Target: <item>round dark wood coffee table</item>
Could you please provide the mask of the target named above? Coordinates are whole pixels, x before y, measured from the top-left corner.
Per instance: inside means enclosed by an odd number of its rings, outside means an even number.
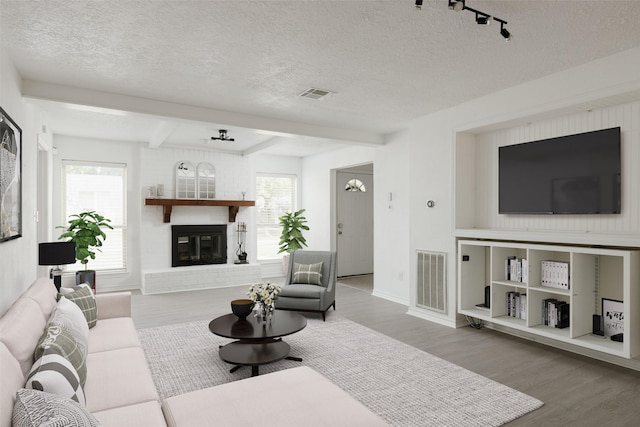
[[[299,331],[306,327],[307,322],[305,317],[294,312],[278,311],[272,314],[270,319],[265,322],[251,314],[244,320],[240,320],[233,314],[225,315],[212,320],[209,324],[210,331],[216,335],[237,340],[220,348],[219,355],[223,361],[236,365],[230,370],[233,372],[242,366],[252,366],[252,376],[257,376],[259,372],[259,366],[281,360],[285,358],[292,360],[300,361],[303,359],[289,356],[290,346],[280,339],[284,336],[290,335]]]

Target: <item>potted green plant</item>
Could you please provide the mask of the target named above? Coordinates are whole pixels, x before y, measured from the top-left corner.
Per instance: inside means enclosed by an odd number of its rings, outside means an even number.
[[[95,271],[87,269],[88,259],[95,259],[96,255],[94,249],[99,251],[106,236],[102,228],[114,229],[109,224],[110,220],[99,214],[94,211],[86,211],[79,214],[70,215],[67,227],[62,226],[56,227],[66,229],[66,230],[58,239],[66,239],[75,243],[76,253],[76,258],[83,265],[84,269],[76,272],[76,284],[88,282],[95,292]]]
[[[283,268],[285,275],[287,274],[290,254],[292,251],[302,249],[307,246],[306,240],[301,232],[304,230],[308,231],[307,220],[305,216],[302,216],[306,209],[301,209],[295,212],[290,212],[278,217],[282,230],[279,242],[279,249],[278,253],[286,252],[283,258]]]

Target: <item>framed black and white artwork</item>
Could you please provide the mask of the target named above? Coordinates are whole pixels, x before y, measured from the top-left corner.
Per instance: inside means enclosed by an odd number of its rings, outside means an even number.
[[[605,298],[602,298],[602,305],[603,327],[605,337],[610,337],[619,334],[624,333],[624,306],[623,301],[614,300]]]
[[[22,154],[22,130],[1,107],[0,109],[0,242],[22,237],[22,193],[21,176],[22,166],[21,162]]]

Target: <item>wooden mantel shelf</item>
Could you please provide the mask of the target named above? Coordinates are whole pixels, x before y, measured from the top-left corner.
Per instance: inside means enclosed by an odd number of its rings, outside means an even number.
[[[152,206],[163,206],[163,223],[170,223],[172,210],[173,206],[227,206],[229,210],[229,222],[235,222],[240,207],[249,206],[255,206],[255,201],[245,200],[214,200],[192,199],[171,199],[145,198],[145,205]]]

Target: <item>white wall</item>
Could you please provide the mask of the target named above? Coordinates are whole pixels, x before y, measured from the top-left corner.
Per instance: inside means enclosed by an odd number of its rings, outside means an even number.
[[[240,156],[226,153],[193,149],[189,150],[167,147],[152,149],[146,148],[142,143],[101,140],[55,135],[54,142],[56,149],[53,172],[54,194],[61,195],[61,160],[86,160],[125,163],[127,167],[127,207],[128,229],[127,273],[101,273],[99,279],[99,290],[138,289],[141,285],[141,272],[146,271],[159,271],[171,268],[171,224],[228,224],[228,263],[232,264],[235,258],[236,240],[232,223],[228,223],[228,207],[198,207],[192,206],[174,207],[171,217],[171,223],[163,223],[162,207],[143,205],[149,186],[163,184],[165,188],[165,198],[175,198],[175,167],[179,161],[189,161],[195,166],[201,162],[210,162],[216,168],[216,199],[242,199],[242,191],[246,192],[245,197],[250,201],[255,193],[250,176],[249,160]],[[53,227],[66,224],[66,219],[62,218],[62,205],[59,197],[54,197],[53,210]],[[251,208],[241,208],[235,220],[250,223]],[[74,282],[73,274],[64,276],[63,284]],[[53,234],[56,239],[62,231],[54,229]],[[250,226],[247,239],[255,235]]]
[[[331,242],[335,223],[335,193],[334,176],[337,169],[374,162],[376,157],[376,149],[364,147],[350,147],[328,153],[302,158],[302,198],[300,206],[306,209],[305,215],[308,220],[310,230],[306,233],[309,249],[318,250],[335,250],[335,242]],[[374,183],[375,181],[375,169],[374,171]]]
[[[449,274],[449,307],[453,308],[456,294],[455,249],[455,217],[462,223],[457,228],[474,227],[478,217],[475,209],[483,209],[482,201],[489,189],[495,167],[484,163],[489,160],[480,149],[476,154],[469,146],[486,137],[474,135],[498,129],[506,129],[495,134],[501,144],[512,143],[504,139],[513,138],[515,143],[523,138],[517,128],[531,124],[539,129],[548,128],[544,120],[572,121],[566,116],[607,104],[640,97],[640,49],[632,49],[588,64],[489,95],[415,121],[405,132],[390,137],[389,145],[409,139],[411,192],[410,229],[411,240],[409,250],[412,255],[417,248],[448,252]],[[632,123],[631,128],[623,129],[631,139],[631,144],[638,144],[637,136],[638,107],[630,106],[615,115],[624,118],[625,123]],[[640,188],[625,189],[628,207],[638,205]],[[428,313],[433,320],[453,325],[456,321],[455,309],[451,309],[446,317]],[[520,239],[527,234],[520,231],[536,226],[525,218],[516,225]],[[480,215],[480,226],[494,226],[497,214],[490,213],[488,217]],[[431,211],[424,209],[424,200],[432,194],[437,194],[436,207]],[[572,129],[559,127],[540,133],[552,137]],[[566,218],[566,225],[576,227],[577,218]],[[392,177],[376,173],[376,178],[384,182]],[[574,129],[586,129],[597,124],[587,123]],[[604,128],[618,120],[602,120]],[[456,144],[467,152],[463,155],[455,150]],[[486,184],[477,183],[481,175]],[[607,226],[602,223],[601,230],[606,233]],[[459,210],[475,210],[471,214]],[[411,284],[416,280],[412,271]],[[461,192],[454,200],[455,191]],[[624,182],[631,182],[627,175]]]
[[[457,134],[459,143],[456,187],[466,194],[472,186],[476,194],[475,201],[467,202],[459,197],[459,209],[472,210],[474,215],[458,215],[457,229],[517,230],[521,234],[528,231],[531,236],[547,230],[560,236],[564,232],[610,235],[640,234],[638,219],[640,199],[637,195],[640,178],[634,170],[640,155],[637,145],[640,129],[640,108],[637,101],[640,97],[640,48],[636,48],[522,85],[507,91],[502,91],[455,108],[454,112],[459,119],[453,126],[454,130],[465,131]],[[537,216],[506,216],[497,214],[495,186],[491,181],[497,182],[496,158],[490,154],[497,146],[605,128],[621,125],[623,157],[623,211],[622,215],[541,217]],[[472,174],[466,173],[465,169],[473,169]]]
[[[453,175],[451,166],[453,162],[452,126],[454,122],[454,116],[447,110],[430,116],[412,126],[407,133],[411,142],[410,153],[410,176],[408,180],[411,184],[410,189],[410,241],[409,245],[410,275],[408,290],[410,294],[410,307],[416,304],[417,250],[423,250],[446,253],[449,267],[447,272],[448,296],[446,313],[429,312],[430,317],[447,325],[455,319],[456,308],[455,289],[455,240],[451,238],[454,227],[452,212],[454,204]],[[434,207],[427,207],[428,201],[434,201]]]
[[[166,198],[175,198],[175,167],[179,161],[189,161],[195,166],[201,162],[210,162],[216,169],[216,199],[240,200],[244,191],[246,200],[255,200],[255,174],[260,172],[271,173],[286,173],[301,176],[301,162],[299,158],[275,156],[254,156],[248,157],[216,151],[165,147],[150,149],[143,143],[111,141],[56,135],[54,139],[55,149],[53,174],[54,194],[61,195],[61,163],[63,159],[80,160],[95,160],[127,164],[127,200],[128,232],[127,273],[101,273],[99,281],[100,291],[139,288],[142,282],[141,273],[165,271],[171,268],[171,225],[182,224],[228,224],[228,264],[234,264],[236,245],[235,223],[228,223],[228,207],[216,207],[178,206],[173,208],[171,223],[163,223],[162,207],[143,205],[150,186],[164,184]],[[241,221],[248,223],[249,261],[255,262],[256,252],[250,249],[255,246],[255,208],[245,207],[238,212],[236,223]],[[61,215],[62,209],[60,197],[54,197],[54,226],[64,225],[66,221]],[[67,274],[62,281],[66,284],[73,282],[73,274]],[[54,228],[52,232],[55,238],[62,232]],[[279,264],[276,269],[281,276],[281,268]]]
[[[609,102],[618,103],[630,102],[631,98],[637,99],[640,92],[640,48],[635,48],[596,60],[581,66],[487,95],[452,108],[455,115],[454,130],[461,131],[481,132],[486,125],[495,129],[516,126],[533,121],[561,116],[600,107]]]
[[[22,169],[21,173],[22,183],[22,237],[8,241],[0,243],[0,314],[5,312],[12,303],[32,282],[36,278],[37,262],[37,228],[33,218],[33,214],[37,207],[36,191],[37,181],[36,177],[37,158],[36,125],[37,117],[29,114],[20,94],[20,78],[13,64],[8,57],[4,50],[0,50],[0,105],[4,110],[22,130]]]
[[[139,187],[146,194],[141,194],[136,200],[143,205],[148,187],[152,185],[165,184],[165,198],[175,198],[175,168],[179,161],[188,161],[195,166],[201,162],[209,162],[214,166],[216,173],[216,199],[241,200],[243,191],[247,200],[253,200],[255,191],[251,183],[249,162],[247,158],[232,154],[205,150],[169,148],[160,147],[156,149],[142,148],[140,156],[140,173],[141,179]],[[141,206],[140,228],[142,237],[140,245],[142,271],[153,271],[171,268],[171,225],[227,224],[227,249],[228,263],[234,263],[237,237],[233,231],[235,223],[228,223],[228,207],[218,207],[178,206],[173,208],[170,223],[163,223],[162,207],[154,206]],[[235,221],[250,224],[251,207],[243,207],[239,211]],[[248,226],[247,240],[252,239],[256,231]],[[255,260],[255,254],[249,252],[249,261]]]
[[[410,263],[410,240],[411,230],[410,217],[411,195],[410,170],[410,154],[409,149],[412,136],[407,131],[392,138],[392,141],[377,150],[374,170],[374,295],[407,305],[409,304]],[[392,201],[388,202],[387,193],[393,193]]]
[[[311,231],[307,232],[309,248],[321,250],[336,249],[335,236],[335,170],[368,163],[374,163],[374,214],[374,295],[408,305],[409,301],[409,270],[410,266],[409,249],[410,226],[409,221],[410,191],[409,187],[409,146],[410,138],[406,135],[399,135],[391,142],[379,148],[352,147],[303,159],[303,205],[307,210],[307,215]],[[393,192],[393,199],[390,210],[386,194]]]
[[[135,143],[92,139],[59,135],[53,135],[54,150],[52,175],[53,180],[52,223],[54,227],[51,234],[56,241],[64,230],[54,228],[60,226],[66,226],[68,218],[62,218],[62,186],[61,182],[62,174],[61,166],[63,160],[78,160],[120,163],[126,164],[127,174],[127,186],[126,190],[127,200],[127,244],[129,249],[127,253],[127,272],[118,273],[101,272],[96,279],[96,287],[101,292],[122,289],[140,288],[139,274],[141,262],[139,256],[138,243],[141,237],[139,224],[141,213],[141,204],[136,202],[140,200],[141,188],[140,190],[139,144]],[[63,276],[63,285],[75,284],[75,273],[68,273]]]
[[[640,160],[640,101],[619,106],[598,109],[536,122],[503,130],[476,135],[476,150],[475,157],[477,166],[475,178],[477,193],[484,195],[468,206],[476,212],[473,227],[482,229],[519,230],[527,229],[541,231],[569,232],[599,234],[633,234],[640,235],[640,199],[637,195],[640,188],[640,171],[637,167]],[[608,128],[621,127],[622,175],[622,213],[613,215],[498,215],[497,168],[497,155],[498,147],[508,145]]]
[[[254,154],[248,157],[250,168],[251,185],[252,195],[255,196],[256,182],[256,178],[257,174],[276,174],[295,175],[297,178],[297,196],[298,206],[302,209],[302,189],[303,185],[302,168],[302,161],[300,157],[279,156]],[[261,264],[262,278],[268,278],[279,277],[283,275],[283,265],[281,259],[275,260],[263,260],[257,261]],[[248,252],[252,254],[252,259],[255,259],[257,243],[257,235],[254,233],[249,236],[252,240],[248,240]],[[255,224],[256,216],[256,209],[249,209],[250,224]]]

